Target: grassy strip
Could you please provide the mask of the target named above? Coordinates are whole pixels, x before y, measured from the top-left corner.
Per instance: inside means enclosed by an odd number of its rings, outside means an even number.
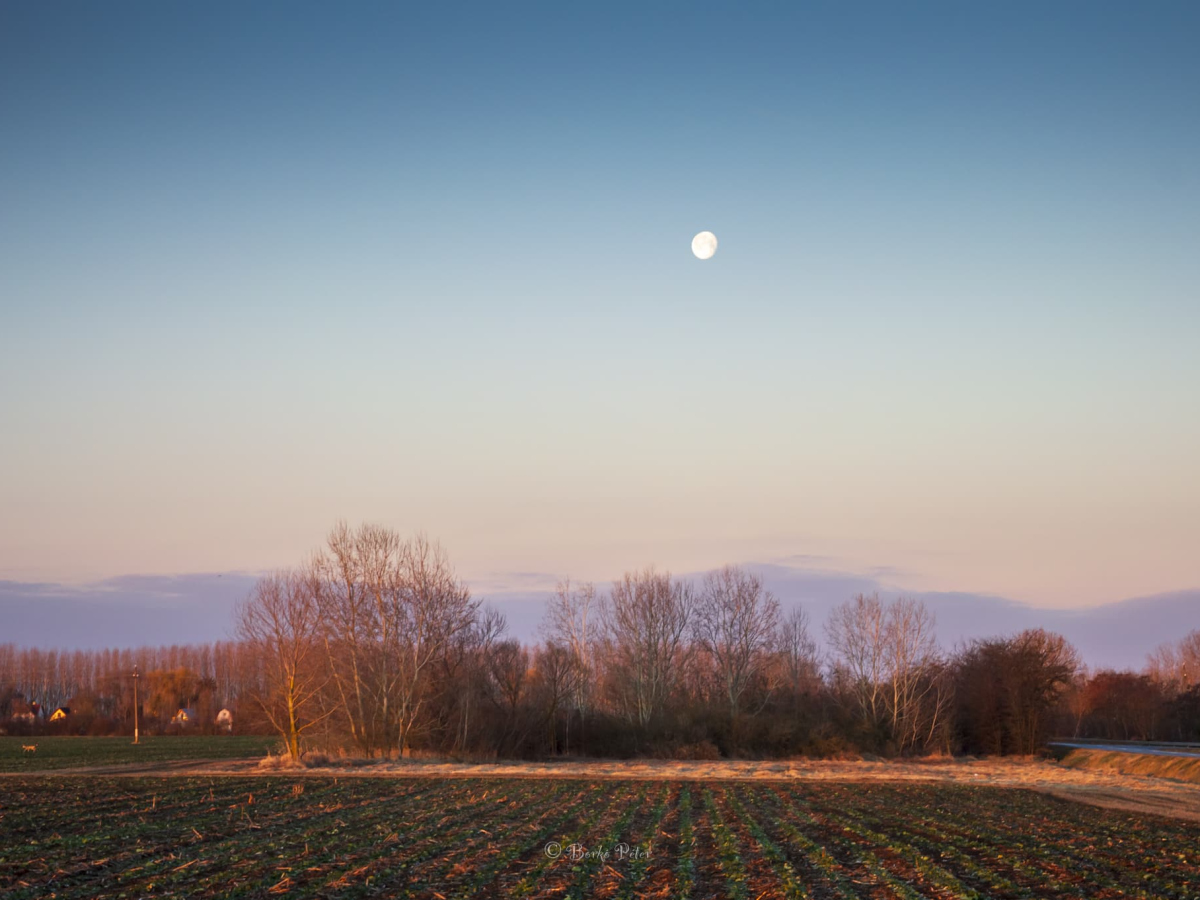
[[[144,765],[180,761],[198,761],[261,758],[279,743],[279,738],[271,736],[226,735],[172,735],[144,736],[136,746],[129,736],[102,737],[92,736],[43,736],[32,737],[0,736],[0,772],[34,773],[52,770],[117,765]],[[37,744],[36,753],[26,754],[21,747],[26,744]]]
[[[1157,777],[1192,783],[1200,783],[1200,758],[1173,757],[1155,754],[1144,754],[1088,749],[1074,749],[1059,764],[1069,768],[1132,775]]]

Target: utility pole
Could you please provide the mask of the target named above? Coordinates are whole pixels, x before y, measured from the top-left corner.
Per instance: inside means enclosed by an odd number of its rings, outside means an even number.
[[[138,683],[139,675],[137,666],[135,665],[132,677],[133,678],[134,692],[134,744],[139,744],[138,709]]]

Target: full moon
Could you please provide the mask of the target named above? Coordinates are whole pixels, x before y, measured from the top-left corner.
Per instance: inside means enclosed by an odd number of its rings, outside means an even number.
[[[692,240],[691,247],[693,253],[698,259],[705,260],[709,259],[715,254],[718,244],[717,239],[713,233],[709,231],[702,231],[696,235]]]

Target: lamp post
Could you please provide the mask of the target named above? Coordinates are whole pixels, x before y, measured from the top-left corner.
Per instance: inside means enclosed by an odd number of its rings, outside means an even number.
[[[138,684],[139,674],[136,664],[132,675],[134,688],[134,744],[139,744],[138,709]]]

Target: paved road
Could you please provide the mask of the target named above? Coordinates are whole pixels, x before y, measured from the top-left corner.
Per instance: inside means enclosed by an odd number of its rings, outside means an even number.
[[[1200,759],[1200,749],[1189,746],[1177,748],[1161,745],[1140,745],[1136,744],[1056,741],[1049,746],[1079,749],[1085,749],[1136,754]]]

